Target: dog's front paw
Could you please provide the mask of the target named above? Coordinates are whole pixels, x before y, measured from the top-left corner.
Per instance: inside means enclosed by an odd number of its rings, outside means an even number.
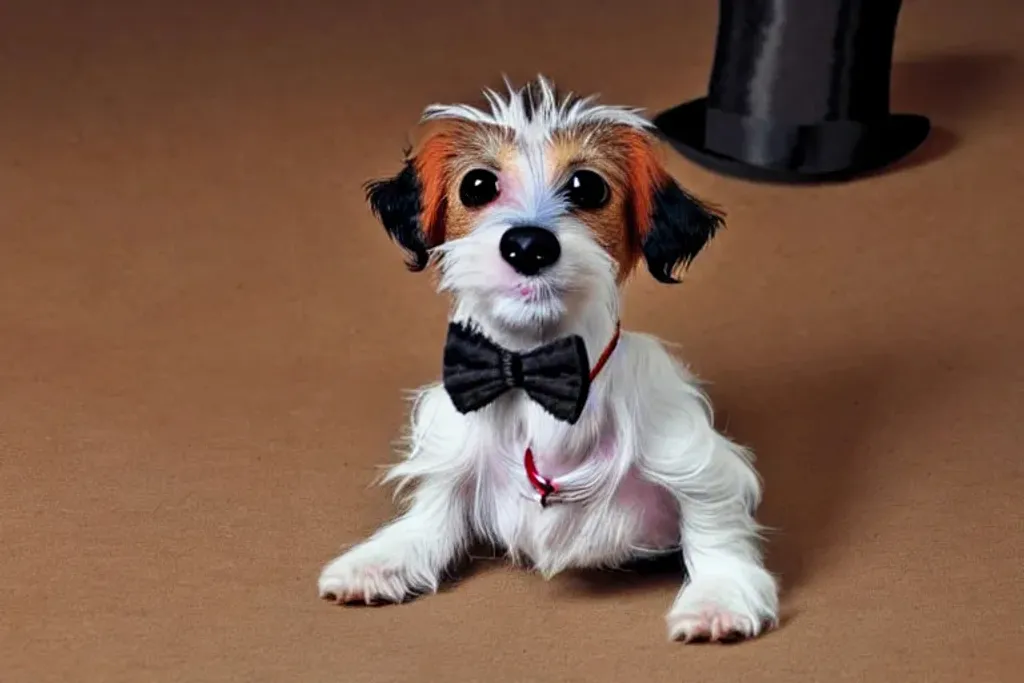
[[[673,640],[688,642],[730,642],[756,637],[767,627],[773,627],[777,622],[777,601],[774,582],[765,574],[763,585],[747,584],[735,578],[709,578],[695,580],[683,588],[666,618],[669,636]]]
[[[322,571],[318,583],[320,597],[341,604],[376,604],[401,602],[428,586],[417,586],[413,580],[413,572],[394,558],[389,558],[380,553],[368,552],[367,547],[357,547],[327,564]]]
[[[685,611],[672,610],[666,618],[670,639],[686,642],[731,642],[757,636],[758,629],[748,615],[731,611],[721,605],[713,603],[707,603]]]

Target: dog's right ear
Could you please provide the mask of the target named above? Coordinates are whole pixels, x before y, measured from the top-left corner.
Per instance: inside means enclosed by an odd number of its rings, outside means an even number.
[[[434,134],[421,143],[416,151],[407,150],[405,164],[401,171],[393,177],[371,181],[365,185],[367,201],[391,238],[408,253],[407,266],[413,272],[422,271],[429,264],[429,250],[443,242],[445,233],[446,194],[450,166],[455,150],[451,136],[442,132]]]

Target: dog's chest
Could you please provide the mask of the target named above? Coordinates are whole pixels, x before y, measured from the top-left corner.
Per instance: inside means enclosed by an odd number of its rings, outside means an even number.
[[[551,574],[565,568],[619,563],[641,552],[674,547],[678,538],[678,519],[674,500],[667,492],[644,479],[633,464],[631,455],[617,443],[613,422],[591,418],[571,426],[553,420],[531,406],[519,404],[502,415],[502,421],[486,431],[494,438],[478,452],[477,521],[485,535],[497,541],[515,553],[525,555],[541,570]],[[527,448],[532,452],[537,475],[557,486],[547,506],[540,505],[541,491],[532,479],[526,459]]]

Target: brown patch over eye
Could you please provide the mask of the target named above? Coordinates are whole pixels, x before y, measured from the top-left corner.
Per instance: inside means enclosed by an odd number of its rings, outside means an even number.
[[[497,200],[503,190],[498,179],[500,169],[508,165],[516,154],[510,131],[495,127],[472,125],[465,128],[463,136],[460,140],[458,156],[451,160],[448,184],[445,189],[449,200],[447,204],[444,229],[446,239],[450,240],[464,237],[472,230],[478,219],[478,212]]]
[[[649,226],[654,194],[663,172],[648,138],[642,131],[622,127],[583,129],[558,135],[552,143],[553,173],[567,178],[566,193],[571,205],[579,206],[568,192],[575,176],[579,190],[577,200],[586,208],[576,212],[576,216],[588,226],[599,243],[618,262],[620,282],[626,278],[639,261],[642,236]],[[607,197],[602,197],[594,177],[586,173],[592,173],[607,185]]]
[[[481,208],[482,204],[469,208],[460,198],[460,185],[478,169],[479,175],[473,185],[474,194],[469,203],[483,200],[491,186],[487,174],[491,174],[496,182],[497,174],[493,169],[508,161],[511,150],[507,132],[497,128],[461,122],[433,122],[416,149],[414,161],[421,189],[421,225],[428,245],[432,247],[467,234],[474,227],[473,209]]]

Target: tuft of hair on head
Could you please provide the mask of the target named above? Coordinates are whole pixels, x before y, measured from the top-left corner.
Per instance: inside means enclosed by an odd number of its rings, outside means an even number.
[[[455,119],[486,126],[492,126],[508,130],[520,137],[546,137],[557,131],[587,126],[618,125],[646,131],[654,125],[642,115],[642,109],[598,104],[596,95],[580,97],[572,93],[560,96],[551,80],[540,74],[536,79],[517,89],[505,76],[505,95],[492,88],[484,89],[483,94],[489,106],[485,109],[466,104],[435,104],[425,108],[422,120]]]

